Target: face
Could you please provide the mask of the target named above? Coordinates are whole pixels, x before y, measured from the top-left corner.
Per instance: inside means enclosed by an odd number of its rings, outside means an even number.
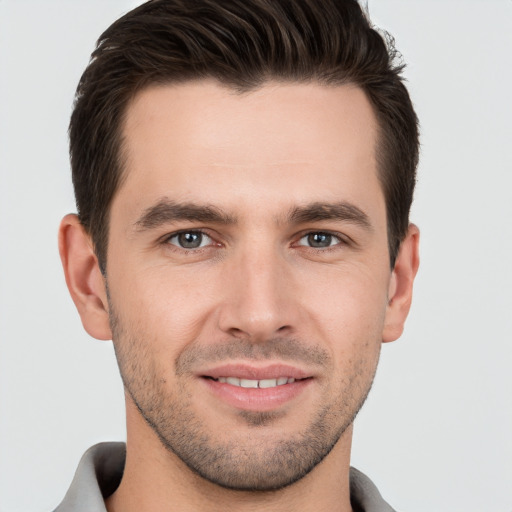
[[[117,357],[128,396],[167,449],[200,475],[222,486],[239,489],[271,489],[286,486],[304,476],[329,454],[355,417],[371,386],[385,327],[392,281],[387,244],[385,202],[377,176],[375,153],[377,124],[365,94],[355,87],[268,83],[259,90],[241,95],[208,81],[172,86],[153,87],[140,93],[129,107],[125,124],[126,175],[111,207],[107,271],[110,320]]]

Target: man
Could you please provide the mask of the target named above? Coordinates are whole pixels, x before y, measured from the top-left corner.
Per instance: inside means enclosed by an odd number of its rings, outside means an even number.
[[[371,27],[355,0],[155,0],[142,5],[117,21],[103,34],[79,85],[70,127],[70,150],[78,215],[67,215],[61,223],[59,244],[67,284],[87,332],[98,339],[112,339],[126,393],[127,443],[94,446],[83,458],[70,489],[57,511],[224,510],[349,510],[392,511],[367,477],[350,467],[352,424],[371,387],[382,343],[399,338],[410,306],[413,282],[418,266],[418,229],[408,221],[418,157],[417,120],[391,49]]]

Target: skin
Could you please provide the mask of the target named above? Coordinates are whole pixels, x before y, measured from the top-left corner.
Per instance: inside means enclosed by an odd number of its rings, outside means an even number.
[[[410,306],[413,280],[418,266],[418,229],[411,225],[392,270],[389,266],[385,202],[377,175],[375,152],[377,129],[374,113],[363,91],[351,86],[328,87],[316,84],[267,84],[256,91],[240,95],[209,80],[178,85],[151,87],[139,93],[128,108],[125,124],[126,176],[111,205],[106,278],[101,275],[90,239],[72,214],[64,218],[60,232],[60,247],[67,283],[87,331],[98,339],[113,339],[126,391],[127,423],[127,462],[121,486],[107,501],[108,511],[167,510],[351,510],[348,483],[352,422],[368,392],[376,370],[381,344],[399,338]],[[256,372],[280,363],[307,377],[294,393],[274,405],[268,397],[259,402],[256,393],[233,405],[207,377],[223,364],[237,364]],[[202,241],[199,248],[180,247],[185,237]]]

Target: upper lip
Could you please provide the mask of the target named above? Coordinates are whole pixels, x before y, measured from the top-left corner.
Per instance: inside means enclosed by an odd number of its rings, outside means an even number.
[[[200,372],[200,376],[209,377],[216,379],[220,377],[237,377],[243,379],[259,380],[268,379],[276,379],[280,377],[284,377],[293,378],[297,380],[312,377],[311,373],[296,367],[285,364],[267,364],[264,366],[255,366],[254,364],[240,363],[231,363],[222,365]]]

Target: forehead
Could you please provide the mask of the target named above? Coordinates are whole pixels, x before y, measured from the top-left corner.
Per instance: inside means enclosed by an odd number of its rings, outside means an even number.
[[[246,200],[273,201],[277,204],[349,199],[368,188],[369,183],[380,189],[377,178],[375,152],[377,128],[373,110],[363,91],[352,85],[326,86],[315,84],[293,84],[269,83],[256,90],[241,94],[212,81],[199,81],[176,85],[152,86],[139,93],[128,107],[123,128],[126,174],[119,193],[132,195],[131,208],[148,206],[139,204],[143,197],[153,203],[164,195],[180,201],[223,202]]]

